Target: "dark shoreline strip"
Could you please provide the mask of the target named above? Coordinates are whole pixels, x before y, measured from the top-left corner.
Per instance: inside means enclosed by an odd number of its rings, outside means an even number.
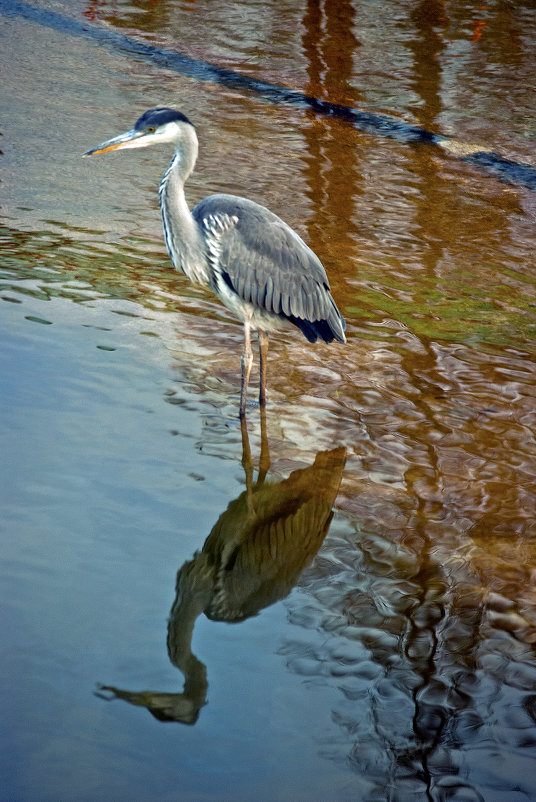
[[[309,109],[317,113],[345,120],[363,132],[388,137],[404,144],[415,143],[441,145],[449,153],[448,138],[385,115],[362,111],[339,104],[323,101],[292,89],[262,81],[170,50],[159,48],[108,28],[78,21],[53,11],[39,8],[21,0],[0,0],[0,13],[6,17],[19,17],[51,29],[74,36],[91,38],[100,44],[114,47],[195,80],[215,83],[241,92],[248,91],[267,102]],[[528,164],[507,159],[497,153],[482,151],[463,154],[463,146],[460,142],[460,154],[451,152],[466,162],[485,170],[504,181],[536,191],[536,169]]]

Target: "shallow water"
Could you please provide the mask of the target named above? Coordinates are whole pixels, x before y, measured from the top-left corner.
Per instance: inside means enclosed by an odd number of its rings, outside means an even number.
[[[531,4],[369,3],[209,3],[37,3],[30,8],[55,11],[55,23],[7,0],[0,5],[5,119],[0,271],[2,486],[3,688],[2,799],[15,800],[473,800],[534,800],[536,728],[536,275],[533,256],[536,196],[436,147],[400,142],[292,103],[271,102],[250,90],[189,76],[109,37],[110,32],[319,98],[412,123],[459,143],[535,165],[534,91],[536,18]],[[347,346],[311,346],[297,336],[272,337],[266,431],[252,392],[247,431],[255,470],[244,456],[244,436],[237,418],[242,329],[215,299],[172,271],[162,242],[156,188],[170,154],[153,150],[81,160],[80,153],[131,126],[146,107],[176,104],[196,122],[201,143],[199,163],[187,189],[192,204],[213,191],[237,192],[267,205],[289,222],[320,255],[349,328]],[[263,543],[262,574],[272,576],[242,622],[231,624],[201,615],[210,590],[178,580],[191,607],[174,604],[178,571],[218,551],[215,532],[253,490],[283,512],[282,492],[334,448],[347,459],[336,501],[324,497],[329,482],[336,489],[343,466],[332,455],[331,479],[311,479],[302,517],[285,518],[298,568],[277,585],[277,547],[257,529],[247,537]]]

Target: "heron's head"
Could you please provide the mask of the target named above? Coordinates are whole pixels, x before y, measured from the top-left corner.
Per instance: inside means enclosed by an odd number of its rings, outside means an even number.
[[[173,143],[176,147],[185,139],[195,138],[195,128],[186,116],[179,111],[163,107],[158,107],[147,111],[138,119],[133,129],[106,141],[84,153],[84,156],[98,155],[112,150],[142,148],[157,144]]]

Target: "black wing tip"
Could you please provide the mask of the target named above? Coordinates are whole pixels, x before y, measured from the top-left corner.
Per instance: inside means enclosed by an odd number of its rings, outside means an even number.
[[[319,339],[327,343],[331,343],[335,340],[342,343],[347,342],[344,333],[346,326],[345,322],[342,318],[337,322],[341,323],[339,327],[333,327],[328,320],[311,321],[288,315],[287,319],[299,328],[309,342],[314,343]]]

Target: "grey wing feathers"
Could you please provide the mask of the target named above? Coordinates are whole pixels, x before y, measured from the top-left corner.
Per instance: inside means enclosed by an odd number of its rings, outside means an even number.
[[[329,342],[334,339],[344,342],[344,322],[332,298],[325,270],[313,251],[279,218],[267,209],[251,201],[227,195],[215,195],[205,199],[194,208],[193,215],[205,232],[214,269],[240,298],[256,307],[287,319],[299,327],[307,338],[314,342],[319,337]]]

